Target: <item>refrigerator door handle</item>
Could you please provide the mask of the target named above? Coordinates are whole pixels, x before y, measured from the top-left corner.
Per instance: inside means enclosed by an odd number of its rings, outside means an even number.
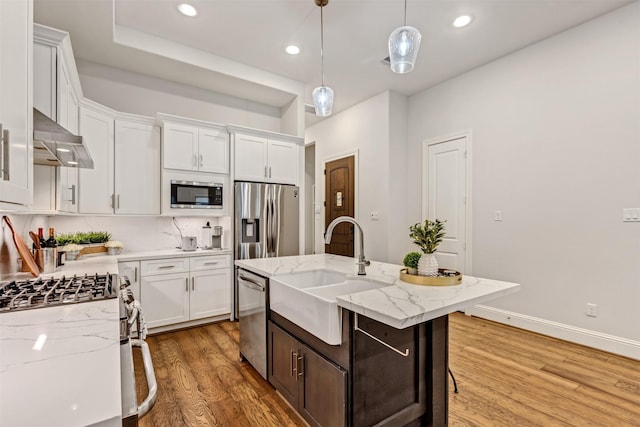
[[[276,190],[273,198],[271,201],[272,211],[271,222],[272,248],[273,256],[279,256],[279,238],[280,232],[279,228],[280,220],[278,211],[279,205],[278,201],[279,199],[278,191]]]

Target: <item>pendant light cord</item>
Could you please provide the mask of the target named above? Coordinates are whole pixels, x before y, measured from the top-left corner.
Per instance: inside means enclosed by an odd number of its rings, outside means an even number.
[[[406,19],[407,15],[407,0],[405,0],[404,5],[404,26],[406,26],[407,18]]]
[[[322,86],[324,86],[324,60],[323,53],[324,49],[323,40],[323,6],[321,6],[321,67],[322,75],[321,79],[322,83]]]

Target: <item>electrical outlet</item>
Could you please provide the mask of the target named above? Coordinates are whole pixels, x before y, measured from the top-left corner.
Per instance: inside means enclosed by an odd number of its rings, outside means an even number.
[[[587,303],[586,308],[586,315],[590,317],[597,317],[597,305],[592,303]]]
[[[373,221],[378,221],[379,219],[379,212],[377,211],[371,211],[370,214],[370,219]]]
[[[502,211],[500,210],[496,210],[494,213],[494,220],[497,221],[502,221]]]
[[[627,208],[623,209],[623,221],[626,222],[639,222],[640,220],[640,209],[638,208]]]

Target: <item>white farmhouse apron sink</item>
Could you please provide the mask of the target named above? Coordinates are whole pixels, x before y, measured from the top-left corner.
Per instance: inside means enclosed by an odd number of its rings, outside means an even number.
[[[386,287],[388,284],[361,277],[354,278],[339,272],[323,269],[272,276],[270,280],[270,309],[284,317],[330,345],[340,345],[342,341],[342,308],[337,305],[336,297]]]

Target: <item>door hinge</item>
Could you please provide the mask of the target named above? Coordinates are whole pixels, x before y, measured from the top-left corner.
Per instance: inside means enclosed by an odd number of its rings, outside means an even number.
[[[324,169],[324,175],[326,175],[326,169]]]

